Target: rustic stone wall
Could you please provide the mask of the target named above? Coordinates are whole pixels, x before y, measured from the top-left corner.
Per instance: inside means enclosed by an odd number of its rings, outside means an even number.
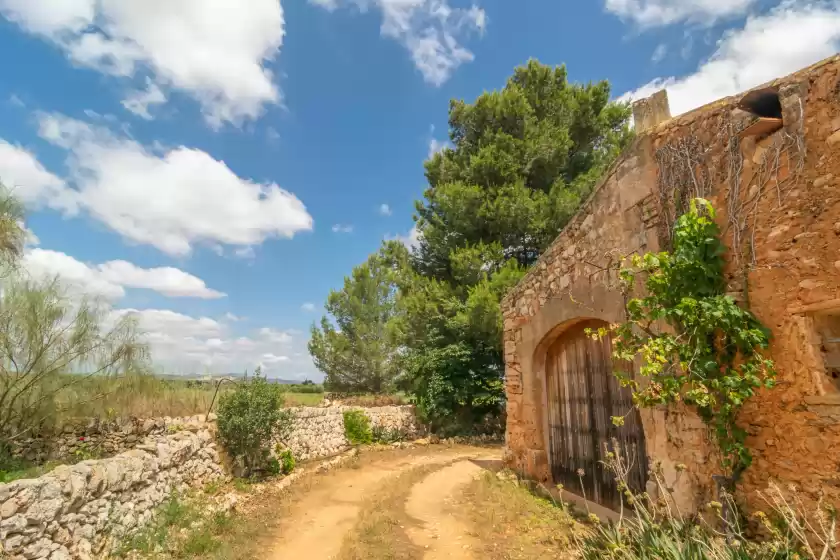
[[[149,522],[156,508],[175,491],[222,477],[222,468],[211,431],[205,426],[191,425],[188,429],[174,434],[150,436],[134,449],[107,459],[82,462],[72,466],[62,466],[37,479],[0,484],[0,547],[13,560],[44,558],[52,560],[86,559],[96,557],[114,544],[119,544],[121,538]]]
[[[334,455],[349,448],[350,444],[345,437],[344,430],[343,413],[347,410],[354,410],[359,408],[337,406],[339,407],[310,408],[304,407],[293,409],[295,414],[294,427],[286,443],[298,459],[306,460]],[[371,427],[379,427],[389,430],[397,430],[409,437],[416,435],[418,431],[414,407],[410,406],[395,406],[362,409],[371,420]]]
[[[113,456],[134,448],[147,437],[161,435],[178,431],[186,426],[204,424],[205,414],[188,417],[166,417],[150,419],[122,418],[107,420],[95,418],[68,422],[54,433],[21,440],[13,451],[15,455],[34,462],[57,461],[67,461],[91,455],[97,458]],[[210,414],[210,420],[215,419],[215,414]]]
[[[188,417],[140,419],[133,418],[105,421],[98,419],[81,420],[67,424],[54,435],[21,440],[14,454],[34,462],[57,461],[73,461],[84,458],[98,458],[109,457],[134,448],[146,438],[179,431],[189,426],[205,424],[205,414]],[[294,426],[288,443],[300,461],[332,455],[347,449],[348,443],[344,437],[343,420],[343,411],[352,407],[299,407],[292,409]],[[418,430],[413,406],[390,406],[364,409],[372,421],[372,425],[402,432],[408,436],[415,435]],[[211,413],[208,420],[215,421],[216,415]]]
[[[550,480],[543,383],[545,351],[567,327],[582,319],[623,320],[623,299],[615,282],[621,257],[663,249],[674,208],[660,204],[660,193],[686,180],[715,204],[727,249],[729,293],[751,309],[775,336],[769,353],[778,367],[778,387],[760,393],[745,409],[741,419],[756,457],[740,487],[747,505],[762,506],[758,492],[773,481],[796,485],[809,499],[825,498],[840,504],[840,345],[840,92],[840,60],[836,57],[775,82],[783,109],[784,127],[766,137],[737,138],[754,117],[736,108],[740,96],[726,99],[646,130],[616,163],[589,200],[536,265],[503,302],[508,422],[506,439],[508,464],[538,479]],[[673,409],[642,411],[649,458],[660,463],[682,506],[697,507],[713,496],[712,475],[719,472],[714,452],[701,421],[689,411]],[[690,154],[696,161],[679,169],[680,158]]]
[[[85,437],[110,442],[117,448],[131,446],[131,449],[105,459],[83,461],[71,466],[62,466],[37,479],[0,484],[0,555],[4,552],[13,560],[44,558],[55,560],[94,558],[116,545],[150,521],[156,508],[175,491],[182,491],[224,476],[223,465],[215,441],[215,414],[205,424],[203,415],[189,418],[141,420],[108,424],[119,428],[112,432],[100,425],[95,433],[88,430]],[[298,460],[303,461],[335,455],[351,447],[344,436],[343,412],[351,407],[301,408],[292,409],[294,426],[287,442]],[[371,419],[371,426],[400,431],[408,438],[418,433],[413,406],[362,409]],[[45,448],[58,449],[68,444],[72,436],[68,432]]]

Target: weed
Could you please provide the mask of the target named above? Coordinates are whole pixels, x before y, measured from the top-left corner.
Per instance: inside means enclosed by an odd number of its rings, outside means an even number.
[[[361,410],[350,410],[343,413],[345,435],[348,441],[353,445],[368,444],[373,441],[370,418]]]

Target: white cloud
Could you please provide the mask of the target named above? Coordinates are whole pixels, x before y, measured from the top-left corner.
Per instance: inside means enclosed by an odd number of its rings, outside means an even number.
[[[316,307],[314,303],[306,302],[308,303],[304,303],[301,307],[302,310],[308,312],[314,312]]]
[[[420,232],[415,224],[410,231],[405,235],[398,235],[394,236],[386,235],[385,240],[395,240],[404,244],[409,250],[413,250],[419,246],[420,236]]]
[[[475,5],[468,9],[452,8],[446,0],[309,0],[314,4],[331,11],[342,5],[353,4],[363,11],[372,5],[382,12],[381,35],[400,41],[408,50],[415,66],[421,73],[427,83],[437,86],[442,85],[462,63],[473,61],[473,53],[461,45],[460,41],[474,32],[481,34],[485,31],[487,23],[486,13]]]
[[[14,106],[20,108],[25,108],[26,106],[25,102],[17,95],[16,94],[12,94],[9,98],[9,103]]]
[[[664,87],[668,90],[672,114],[678,115],[723,97],[735,94],[795,71],[836,53],[840,48],[840,1],[829,4],[821,3],[798,4],[786,3],[766,15],[748,18],[743,29],[728,31],[718,43],[715,53],[692,74],[682,77],[658,78],[622,96],[621,100],[641,99]]]
[[[77,206],[75,194],[68,189],[64,181],[44,168],[31,152],[19,146],[13,145],[0,139],[0,182],[14,193],[25,204],[36,207],[45,206],[73,213]]]
[[[169,310],[155,309],[122,309],[111,311],[111,321],[128,314],[137,319],[144,340],[149,344],[154,363],[173,373],[213,373],[217,374],[240,373],[246,369],[252,371],[257,366],[261,366],[266,374],[272,377],[291,379],[321,379],[306,349],[306,338],[296,337],[271,328],[263,328],[253,336],[238,336],[232,332],[230,326],[207,317],[194,317]],[[284,336],[263,336],[262,331]]]
[[[668,48],[666,44],[662,43],[656,47],[651,57],[651,61],[654,63],[658,63],[664,59],[668,52]]]
[[[392,210],[388,204],[382,204],[379,209],[379,213],[384,216],[388,216],[392,215]]]
[[[23,267],[32,277],[40,279],[50,279],[58,276],[71,294],[100,297],[110,301],[115,301],[125,296],[125,288],[149,289],[170,297],[192,297],[204,299],[218,299],[227,295],[207,287],[204,281],[177,268],[165,267],[145,269],[123,260],[116,260],[97,265],[88,265],[64,253],[55,251],[36,248],[30,248],[24,254]]]
[[[267,353],[262,355],[261,359],[263,364],[273,364],[281,362],[285,362],[289,360],[288,356],[278,356],[271,353]]]
[[[248,259],[255,259],[255,251],[253,247],[249,246],[244,247],[240,247],[234,250],[234,254],[237,258]]]
[[[23,224],[20,225],[24,228],[25,235],[24,242],[25,247],[37,247],[40,243],[40,238],[30,229]]]
[[[243,318],[236,315],[230,312],[227,312],[224,316],[226,320],[233,322],[238,322],[243,320]]]
[[[706,24],[711,24],[717,21],[746,13],[759,0],[605,0],[605,6],[606,10],[626,20],[630,20],[643,27],[663,26],[685,21]]]
[[[125,291],[122,286],[102,276],[98,270],[62,252],[34,248],[26,251],[22,263],[23,268],[34,278],[40,280],[48,280],[56,277],[60,278],[62,286],[69,294],[78,296],[85,295],[110,301],[118,300],[125,296]]]
[[[151,245],[170,255],[182,256],[190,253],[195,243],[247,246],[258,244],[271,237],[291,238],[297,232],[312,229],[312,219],[299,199],[289,192],[272,183],[259,183],[240,178],[224,163],[199,150],[182,146],[169,149],[159,147],[149,148],[125,137],[117,137],[107,130],[56,114],[41,114],[40,119],[40,136],[68,151],[68,164],[76,190],[69,191],[91,215],[133,242]],[[43,177],[40,182],[51,184]]]
[[[116,284],[133,288],[149,289],[170,297],[192,297],[204,299],[216,299],[226,297],[224,293],[208,288],[204,281],[179,269],[170,267],[164,267],[145,269],[123,260],[117,260],[98,265],[97,270],[103,278]]]
[[[430,159],[437,153],[447,148],[451,148],[452,147],[449,141],[444,140],[444,141],[437,140],[436,138],[431,138],[430,143],[429,141],[428,159]]]
[[[151,120],[154,118],[148,109],[152,106],[162,104],[167,101],[166,96],[159,86],[150,80],[147,80],[147,86],[145,90],[139,90],[132,93],[129,97],[122,101],[123,106],[129,111],[146,120]]]
[[[292,340],[292,336],[290,332],[286,331],[279,331],[272,328],[264,327],[259,330],[259,336],[261,339],[277,343],[287,343]]]
[[[256,366],[261,366],[264,373],[272,377],[288,379],[319,379],[323,376],[316,370],[306,349],[307,339],[266,327],[251,336],[239,336],[231,331],[231,326],[207,317],[195,317],[164,309],[116,309],[111,312],[111,322],[128,314],[136,319],[144,341],[149,344],[154,364],[162,367],[165,371],[182,374],[209,373],[221,374],[240,373],[246,370],[253,371]],[[267,332],[274,336],[265,336],[262,332]]]
[[[0,0],[0,13],[26,31],[43,37],[60,47],[77,64],[94,68],[108,74],[126,77],[149,75],[158,87],[176,89],[191,95],[200,103],[208,121],[215,125],[225,122],[237,123],[260,116],[266,104],[278,103],[280,94],[266,65],[276,59],[284,37],[284,14],[279,0],[249,0],[246,4],[233,0]]]
[[[347,224],[348,225],[336,224],[332,226],[332,231],[335,233],[352,233],[354,229],[353,225]]]

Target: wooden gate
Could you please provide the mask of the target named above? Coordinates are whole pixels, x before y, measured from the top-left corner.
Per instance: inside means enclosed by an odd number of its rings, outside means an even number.
[[[587,321],[573,327],[552,344],[548,352],[546,363],[547,403],[550,463],[555,483],[564,485],[567,490],[578,495],[584,492],[588,500],[614,510],[620,508],[622,496],[617,487],[614,474],[604,467],[605,445],[612,449],[614,439],[618,444],[622,454],[631,464],[628,483],[634,491],[644,491],[647,478],[647,460],[643,428],[638,411],[633,408],[631,390],[620,385],[612,372],[611,343],[609,339],[593,340],[583,332],[588,328],[596,329],[607,325],[600,321]],[[614,415],[626,417],[623,427],[615,427],[611,420]]]

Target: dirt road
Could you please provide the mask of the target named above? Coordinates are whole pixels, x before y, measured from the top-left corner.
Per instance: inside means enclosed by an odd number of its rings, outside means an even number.
[[[498,468],[500,452],[494,449],[463,447],[452,448],[433,446],[404,457],[384,457],[370,461],[361,468],[344,468],[319,478],[309,491],[293,504],[269,544],[270,551],[265,557],[274,560],[292,559],[319,560],[357,557],[357,553],[347,553],[347,540],[359,531],[360,518],[364,518],[368,532],[377,530],[377,521],[370,521],[371,515],[381,515],[384,525],[393,525],[398,518],[403,532],[410,542],[405,545],[416,553],[401,557],[430,559],[470,559],[473,543],[466,527],[447,511],[447,504],[484,469]],[[385,502],[389,511],[379,511]]]

